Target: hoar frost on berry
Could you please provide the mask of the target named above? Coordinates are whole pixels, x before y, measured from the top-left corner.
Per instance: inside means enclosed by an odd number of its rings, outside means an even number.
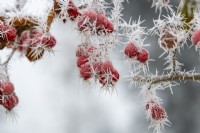
[[[173,12],[171,12],[170,15],[166,16],[162,16],[165,18],[161,19],[160,17],[156,20],[154,20],[154,27],[149,30],[150,31],[152,35],[157,35],[159,36],[159,40],[158,42],[161,48],[163,48],[164,51],[167,52],[171,50],[177,49],[180,50],[181,46],[182,48],[188,38],[188,32],[182,28],[186,25],[187,25],[183,20],[183,16],[181,16],[181,14]]]
[[[170,126],[170,124],[171,124],[167,118],[168,118],[167,114],[165,110],[161,105],[162,101],[163,100],[156,96],[156,90],[159,89],[160,86],[154,86],[144,85],[142,88],[141,94],[144,98],[145,99],[145,103],[146,117],[148,121],[149,119],[151,123],[150,124],[149,128],[154,128],[154,132],[157,133],[159,133],[164,130],[164,125]]]
[[[123,51],[126,58],[125,62],[129,67],[133,66],[134,70],[134,71],[138,71],[142,70],[144,73],[148,73],[148,69],[149,53],[145,47],[151,45],[149,44],[145,44],[144,42],[148,34],[145,28],[140,25],[145,21],[141,21],[140,18],[136,21],[132,21],[131,19],[128,23],[124,21],[122,22],[124,23],[120,23],[119,28],[123,31],[121,32],[123,33],[118,36],[122,36],[128,41],[125,43],[124,50],[125,51]],[[123,43],[124,45],[124,42]]]

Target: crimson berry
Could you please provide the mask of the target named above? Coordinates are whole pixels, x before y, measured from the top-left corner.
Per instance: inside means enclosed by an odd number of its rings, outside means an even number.
[[[97,15],[96,11],[95,11],[91,9],[88,10],[84,12],[83,12],[82,16],[79,20],[78,23],[78,27],[80,31],[82,31],[86,28],[89,27],[87,28],[91,28],[91,25],[94,24],[94,23],[97,19]]]
[[[137,60],[141,62],[142,63],[146,63],[146,62],[149,58],[149,54],[147,50],[146,49],[142,49],[138,54],[137,56]]]
[[[85,80],[86,80],[92,77],[92,70],[90,65],[88,64],[83,65],[80,69],[80,76]]]
[[[195,46],[200,44],[200,30],[196,30],[192,35],[192,39],[191,37],[192,42]]]
[[[97,29],[104,29],[107,25],[108,22],[107,19],[103,13],[97,15],[96,26]]]
[[[76,19],[80,13],[79,13],[78,9],[75,5],[72,0],[70,0],[68,6],[68,10],[67,11],[70,18],[72,20]]]
[[[83,56],[78,57],[77,61],[77,65],[80,69],[82,67],[80,66],[86,65],[84,64],[88,63],[89,59],[88,61],[88,56],[87,55],[83,55]]]
[[[129,43],[125,46],[124,53],[127,57],[132,58],[138,55],[139,53],[137,48],[134,43]]]
[[[165,118],[166,118],[166,113],[164,108],[158,105],[157,105],[153,107],[152,107],[151,111],[151,115],[152,119],[157,120],[161,120]]]
[[[4,41],[14,41],[17,36],[17,30],[13,27],[6,26],[4,25],[0,25],[0,36],[1,34],[0,38]]]
[[[9,95],[13,93],[14,91],[14,86],[10,81],[6,81],[2,83],[1,82],[2,93],[6,95]]]
[[[2,102],[2,104],[7,110],[11,110],[17,105],[19,101],[17,95],[14,93],[13,93],[10,95],[5,96]]]
[[[42,40],[42,44],[50,48],[53,48],[56,44],[56,40],[54,36],[50,35],[50,36],[43,37]]]
[[[112,22],[108,21],[106,26],[105,27],[106,32],[108,33],[112,33],[114,31],[114,27]]]
[[[113,69],[112,72],[112,80],[113,82],[117,82],[118,81],[120,76],[117,70],[115,69]]]
[[[112,63],[109,61],[105,61],[107,62],[102,62],[101,67],[100,73],[104,74],[110,72],[112,72],[113,68],[114,70]]]

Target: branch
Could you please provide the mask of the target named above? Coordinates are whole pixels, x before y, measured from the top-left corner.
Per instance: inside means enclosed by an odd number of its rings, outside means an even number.
[[[196,81],[200,81],[200,73],[194,73],[193,75],[185,74],[168,75],[166,75],[153,77],[147,76],[137,76],[133,77],[133,81],[139,82],[142,83],[146,83],[157,84],[163,82],[176,81],[180,80],[178,81],[187,81],[191,80]]]
[[[176,73],[176,69],[177,67],[176,64],[177,66],[176,61],[176,57],[177,49],[176,49],[172,52],[173,54],[172,60],[173,62],[173,72]]]

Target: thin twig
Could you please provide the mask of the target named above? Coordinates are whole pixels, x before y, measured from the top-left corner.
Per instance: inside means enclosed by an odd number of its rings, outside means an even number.
[[[176,61],[176,56],[177,50],[176,48],[173,52],[172,50],[173,55],[172,59],[173,63],[173,72],[176,73],[176,68],[177,68],[176,64],[177,66]]]
[[[137,76],[133,77],[133,80],[137,82],[143,83],[147,83],[156,84],[163,82],[178,81],[178,80],[180,81],[184,81],[182,80],[186,81],[189,80],[187,81],[191,80],[196,81],[200,81],[200,73],[194,73],[193,75],[185,74],[168,75],[166,75],[153,77],[147,76]]]

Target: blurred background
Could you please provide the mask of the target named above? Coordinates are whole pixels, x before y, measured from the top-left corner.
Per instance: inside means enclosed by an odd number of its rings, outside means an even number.
[[[58,44],[55,48],[55,54],[46,55],[43,59],[31,64],[27,59],[16,54],[10,65],[9,71],[11,80],[14,84],[20,101],[15,110],[16,114],[16,121],[12,118],[0,117],[0,133],[152,133],[153,129],[147,129],[150,123],[146,121],[145,115],[145,111],[142,97],[139,97],[140,89],[134,86],[128,87],[129,83],[125,77],[130,74],[125,65],[121,62],[123,59],[123,54],[119,51],[123,50],[123,46],[117,46],[110,55],[115,67],[120,71],[121,78],[116,87],[116,92],[110,93],[102,92],[99,87],[93,88],[87,88],[85,84],[81,83],[77,71],[75,70],[76,64],[75,50],[80,41],[79,33],[75,29],[73,23],[69,22],[65,24],[57,20],[53,24],[51,32],[57,39]],[[166,133],[200,133],[200,117],[199,113],[200,107],[200,88],[198,83],[194,82],[187,82],[173,88],[173,96],[168,89],[158,92],[159,97],[164,100],[164,106],[168,114],[170,122],[172,123],[171,127],[164,126]],[[124,19],[128,21],[131,16],[136,21],[140,16],[145,22],[141,25],[149,28],[153,27],[153,19],[157,19],[159,13],[155,13],[155,9],[151,7],[151,1],[143,0],[129,0],[129,3],[124,3]],[[165,68],[163,58],[159,58],[163,51],[158,44],[156,36],[148,36],[146,43],[150,43],[151,47],[146,48],[150,51],[150,58],[157,61],[150,62],[150,69],[153,74],[156,69],[162,74],[162,69]],[[179,61],[185,65],[182,69],[191,70],[195,68],[200,72],[199,55],[193,48],[184,48],[178,57]],[[44,0],[28,0],[30,5],[27,5],[27,12],[34,12],[37,14],[42,14],[42,10],[46,7]],[[7,8],[13,5],[15,0],[0,0],[0,6]],[[180,1],[176,0],[171,0],[171,4],[176,7]],[[6,53],[1,53],[2,56],[6,56]]]

